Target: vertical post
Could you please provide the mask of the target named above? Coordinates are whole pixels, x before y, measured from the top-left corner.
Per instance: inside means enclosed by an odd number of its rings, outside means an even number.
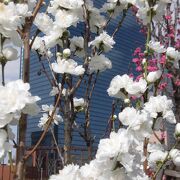
[[[20,169],[16,171],[16,176],[18,180],[22,180],[25,179],[25,163],[22,159],[25,153],[25,143],[27,124],[27,115],[26,115],[22,113],[19,122],[19,126],[18,143],[19,145],[17,149],[17,164],[19,165],[16,167]],[[23,70],[23,79],[24,83],[28,83],[29,81],[30,63],[30,47],[29,43],[30,37],[30,32],[31,24],[30,19],[26,18],[26,22],[24,27],[23,36],[24,53]]]

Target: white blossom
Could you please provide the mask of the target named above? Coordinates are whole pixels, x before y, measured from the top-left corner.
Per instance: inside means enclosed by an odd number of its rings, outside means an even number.
[[[24,3],[20,4],[19,2],[18,4],[16,4],[17,13],[21,16],[25,17],[31,15],[31,14],[32,13],[28,12],[29,6],[28,8],[28,4]]]
[[[82,57],[85,55],[84,50],[84,38],[83,37],[79,37],[75,36],[71,39],[70,40],[71,43],[70,46],[71,51],[74,51],[77,56]]]
[[[88,8],[90,15],[89,24],[90,22],[90,28],[91,32],[94,32],[95,33],[105,25],[106,21],[105,17],[104,16],[100,14],[100,10],[96,8],[95,8],[91,5],[89,5]]]
[[[113,158],[117,156],[121,153],[127,153],[130,145],[130,141],[128,140],[127,133],[125,129],[121,129],[117,132],[119,133],[111,132],[110,137],[111,138],[101,139],[99,143],[98,148],[96,155],[97,160],[98,159],[102,159]]]
[[[76,26],[77,23],[79,19],[77,15],[76,17],[76,14],[68,12],[69,11],[62,10],[58,10],[55,16],[54,26],[55,25],[57,25],[59,29],[60,28],[67,28],[73,25]]]
[[[147,82],[142,78],[138,81],[134,81],[131,85],[130,82],[127,86],[126,91],[127,91],[129,95],[136,96],[137,96],[137,97],[141,95],[146,91],[147,87]]]
[[[162,75],[162,71],[160,70],[156,70],[158,71],[149,72],[147,76],[147,81],[151,83],[153,83],[157,81],[161,76]]]
[[[105,69],[110,69],[112,68],[112,64],[110,60],[102,54],[100,55],[96,55],[92,57],[90,62],[89,65],[88,69],[89,67],[89,72],[91,73],[99,71],[101,72],[107,70]]]
[[[58,175],[52,175],[49,180],[66,180],[64,179],[73,180],[78,180],[79,172],[79,166],[77,165],[71,164],[66,166],[62,169],[64,170],[60,170]]]
[[[73,99],[74,105],[74,107],[77,107],[84,106],[85,102],[83,98],[78,98],[74,97]]]
[[[8,5],[3,4],[5,3],[0,3],[0,29],[2,34],[5,35],[7,30],[11,32],[15,30],[15,32],[20,25],[21,27],[21,22],[20,18],[17,13],[15,4],[13,2],[9,2]]]
[[[50,6],[48,8],[48,12],[53,14],[54,15],[57,11],[59,8],[59,7],[69,10],[73,10],[80,9],[83,4],[84,4],[83,0],[77,0],[79,1],[73,0],[60,0],[62,1],[56,0],[51,1],[53,0],[50,1]]]
[[[6,59],[6,60],[10,61],[15,60],[18,58],[18,52],[15,48],[8,46],[9,47],[4,47],[2,51],[3,54]]]
[[[147,82],[143,79],[142,78],[138,81],[133,81],[133,79],[127,75],[126,74],[122,76],[118,75],[113,78],[107,91],[108,91],[109,96],[116,97],[116,98],[120,98],[124,99],[127,98],[128,94],[131,96],[135,96],[139,97],[140,96],[146,91],[147,87]]]
[[[151,49],[157,53],[162,53],[166,52],[166,48],[164,48],[164,46],[159,43],[161,42],[150,41],[148,45],[150,49]]]
[[[35,21],[34,19],[34,23],[38,28],[40,30],[46,34],[48,34],[50,31],[53,25],[53,21],[47,14],[43,13],[38,13],[36,16]]]
[[[55,107],[52,105],[50,105],[50,106],[46,104],[47,105],[42,105],[42,109],[44,113],[43,114],[43,115],[40,119],[39,124],[38,122],[38,127],[42,128],[43,130],[46,126],[48,121],[51,117],[53,112],[54,112],[52,119],[53,117],[53,123],[57,125],[62,122],[63,122],[63,119],[61,115],[58,115],[58,111],[59,111],[57,107],[55,111],[54,110]]]
[[[180,123],[177,123],[175,127],[175,137],[180,137]]]
[[[143,105],[145,106],[144,109],[148,112],[149,112],[152,118],[158,118],[159,116],[164,118],[170,123],[176,123],[176,121],[173,111],[172,113],[172,109],[173,105],[172,100],[166,98],[168,97],[164,96],[161,96],[159,95],[155,97],[153,96],[150,97],[148,102]]]
[[[127,87],[128,85],[133,83],[133,79],[129,77],[129,76],[125,74],[125,75],[120,76],[120,75],[115,76],[112,80],[111,79],[110,85],[107,91],[109,95],[110,96],[120,98],[124,98],[122,99],[126,98],[125,94],[120,90],[124,90],[128,88]]]
[[[146,137],[150,137],[150,136],[152,133],[152,120],[149,116],[148,114],[143,111],[137,111],[135,108],[131,107],[126,107],[123,111],[119,113],[119,119],[123,125],[128,126],[128,132],[135,138],[139,140],[140,139],[144,139]]]
[[[32,96],[30,92],[29,91],[30,87],[28,83],[23,83],[22,80],[18,80],[16,81],[10,82],[5,86],[0,86],[0,100],[1,98],[0,105],[0,112],[1,110],[0,119],[0,127],[4,127],[5,125],[9,123],[15,118],[19,118],[20,112],[23,111],[26,106],[33,105],[31,106],[35,105],[37,108],[36,103],[37,101],[41,99],[37,96]]]
[[[166,53],[167,57],[175,61],[178,60],[180,60],[180,52],[177,51],[179,50],[174,50],[176,49],[172,47],[168,47]]]
[[[158,163],[162,163],[162,161],[166,158],[167,154],[167,152],[163,152],[163,151],[158,150],[153,152],[149,155],[148,160],[148,164],[152,169],[153,167],[153,169],[157,167]]]
[[[174,50],[176,49],[172,47],[168,47],[166,53],[167,58],[174,63],[174,67],[178,69],[179,69],[179,64],[180,56],[180,52],[178,50]]]
[[[49,94],[50,96],[54,96],[58,94],[59,92],[59,91],[58,87],[53,86],[52,89]]]
[[[172,149],[169,154],[172,159],[173,163],[177,166],[180,166],[180,150],[176,149]]]
[[[107,34],[107,32],[103,31],[99,36],[94,39],[96,40],[94,40],[89,43],[89,46],[91,46],[91,45],[98,48],[100,50],[107,52],[111,49],[112,49],[114,44],[115,44],[115,42],[112,37]]]
[[[82,65],[78,65],[77,62],[76,62],[72,59],[62,59],[59,57],[58,56],[57,63],[52,63],[52,67],[54,72],[63,74],[64,73],[68,73],[74,75],[82,75],[85,71],[85,70]]]

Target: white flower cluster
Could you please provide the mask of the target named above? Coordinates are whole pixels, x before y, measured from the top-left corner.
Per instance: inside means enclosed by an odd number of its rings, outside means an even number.
[[[83,180],[85,179],[90,180],[110,180],[108,179],[115,180],[124,179],[139,180],[143,179],[145,180],[149,178],[144,174],[142,165],[142,161],[141,164],[138,168],[138,166],[134,167],[134,163],[138,160],[139,156],[138,158],[139,153],[136,154],[137,149],[134,149],[133,153],[131,150],[132,142],[133,141],[129,141],[128,134],[127,130],[123,129],[120,129],[117,133],[113,132],[110,134],[110,138],[100,140],[97,153],[96,158],[89,163],[81,167],[72,164],[65,166],[63,170],[60,170],[58,175],[54,175],[50,177],[50,180],[57,179],[55,180],[71,179],[78,180],[76,179]]]
[[[32,96],[30,92],[29,91],[30,87],[28,83],[23,83],[23,81],[22,80],[18,80],[16,81],[8,82],[6,86],[0,86],[0,97],[1,101],[0,102],[0,135],[0,159],[4,156],[7,151],[11,151],[12,146],[9,142],[9,140],[13,140],[14,136],[9,126],[7,125],[17,125],[18,121],[20,117],[21,113],[33,115],[36,115],[39,111],[39,106],[35,103],[41,99],[37,96]]]
[[[152,132],[152,126],[153,122],[152,119],[149,114],[145,111],[137,111],[135,108],[131,107],[127,107],[120,113],[119,114],[119,119],[123,125],[128,127],[127,129],[132,136],[134,138],[138,140],[136,141],[142,140],[151,136]]]
[[[180,53],[180,52],[173,47],[164,48],[164,46],[159,43],[161,42],[154,41],[150,41],[148,45],[150,49],[157,53],[166,53],[166,58],[170,61],[168,62],[173,62],[174,67],[178,69],[179,69]]]
[[[21,41],[17,32],[18,27],[19,28],[21,29],[24,22],[25,17],[30,16],[32,13],[32,11],[36,3],[36,1],[34,0],[29,0],[28,3],[16,4],[13,2],[8,2],[7,4],[1,3],[0,4],[0,31],[3,36],[7,38],[10,38],[15,45],[21,45]]]
[[[152,11],[153,12],[152,15],[154,21],[160,22],[165,14],[165,12],[167,4],[171,2],[170,0],[162,0],[158,1],[155,5],[150,6],[147,0],[108,0],[107,3],[104,4],[102,8],[102,12],[109,12],[110,14],[113,13],[113,17],[116,18],[119,14],[122,11],[127,9],[129,5],[132,5],[136,7],[137,8],[137,12],[136,16],[141,20],[144,25],[147,25],[150,21],[150,13],[148,12]]]
[[[15,120],[19,119],[20,115],[21,112],[31,114],[31,115],[36,114],[39,110],[37,104],[35,103],[41,99],[37,96],[32,96],[30,92],[29,91],[30,87],[28,83],[23,83],[23,81],[22,80],[18,80],[16,81],[8,82],[6,86],[0,86],[0,100],[1,98],[0,105],[0,113],[1,111],[0,118],[0,128],[4,127],[5,126],[14,120]]]
[[[146,90],[147,86],[147,82],[143,79],[142,78],[137,82],[138,81],[133,81],[132,77],[131,79],[127,74],[121,75],[123,76],[118,75],[113,78],[107,91],[109,95],[110,96],[118,98],[125,99],[127,98],[128,94],[131,96],[139,96],[143,94]]]
[[[167,100],[167,96],[161,96],[159,95],[155,97],[153,96],[150,97],[148,102],[144,104],[144,109],[148,112],[149,112],[151,117],[154,118],[158,118],[158,120],[159,122],[162,118],[167,120],[170,123],[176,123],[176,120],[172,109],[173,105],[173,104],[172,100],[168,99]]]
[[[64,73],[68,73],[74,75],[82,75],[85,71],[85,70],[82,65],[78,65],[77,62],[76,62],[72,59],[61,59],[60,55],[57,59],[57,63],[52,63],[52,67],[54,72],[64,74]]]
[[[150,97],[150,100],[144,104],[144,108],[141,110],[137,110],[132,107],[126,107],[119,115],[119,119],[123,125],[128,128],[120,128],[117,133],[115,132],[111,132],[110,137],[105,139],[101,139],[99,143],[98,148],[95,159],[90,162],[90,163],[80,167],[76,165],[71,164],[66,166],[63,170],[60,170],[58,175],[54,175],[50,177],[50,180],[57,179],[55,180],[68,179],[81,180],[85,179],[90,180],[108,180],[110,179],[115,180],[124,179],[135,180],[139,180],[150,179],[145,174],[143,168],[144,157],[143,154],[143,144],[144,138],[148,138],[154,133],[152,128],[154,120],[153,118],[157,118],[158,113],[162,113],[159,116],[168,120],[172,123],[175,123],[174,115],[172,112],[172,101],[168,100],[166,96],[158,96],[156,97]],[[148,157],[148,164],[150,168],[155,169],[158,165],[158,163],[162,163],[166,158],[168,154],[161,145],[149,144],[148,149],[149,154]],[[180,165],[180,151],[175,149],[169,153],[175,165]],[[176,128],[176,136],[180,132],[177,126]]]
[[[174,164],[178,167],[180,166],[180,150],[178,149],[172,149],[169,154],[170,154],[170,158],[171,157]]]
[[[115,42],[112,37],[111,37],[106,33],[108,32],[103,31],[105,32],[102,32],[99,36],[94,39],[96,40],[91,41],[89,44],[89,46],[92,46],[98,48],[99,50],[103,50],[101,51],[107,52],[112,49],[112,48],[115,43]]]
[[[110,60],[102,54],[100,55],[96,55],[92,57],[90,62],[89,65],[88,69],[89,67],[89,72],[91,73],[99,71],[101,72],[107,70],[105,69],[110,69],[112,68],[112,64]]]
[[[71,39],[70,40],[71,43],[70,46],[71,51],[73,51],[76,53],[74,54],[80,57],[83,57],[85,55],[84,48],[84,38],[80,36],[80,37],[75,36]]]
[[[43,129],[45,128],[50,117],[51,117],[54,110],[54,106],[53,105],[47,106],[49,105],[42,105],[42,111],[44,112],[42,118],[41,116],[40,120],[38,124],[38,128],[39,127]],[[59,116],[58,113],[59,109],[57,108],[54,113],[53,116],[53,123],[57,125],[62,122],[63,122],[63,119],[60,114]]]
[[[36,37],[34,44],[31,49],[37,50],[41,55],[45,55],[45,49],[49,49],[53,47],[57,44],[62,45],[60,40],[67,28],[71,26],[76,26],[78,22],[83,20],[83,10],[82,6],[84,2],[80,0],[79,1],[71,0],[63,0],[61,1],[55,0],[51,1],[50,0],[50,5],[49,5],[47,10],[48,14],[42,13],[38,13],[35,19],[34,23],[38,28],[40,30],[45,34],[43,37]]]
[[[138,0],[131,2],[132,1],[128,1],[138,8],[138,10],[136,16],[140,19],[141,19],[143,24],[146,25],[149,23],[150,23],[151,18],[150,17],[150,13],[148,12],[152,11],[151,15],[154,21],[160,22],[163,18],[163,15],[165,15],[165,13],[166,8],[167,4],[171,1],[166,1],[162,0],[158,1],[155,5],[151,6],[149,5],[148,1],[145,1]]]

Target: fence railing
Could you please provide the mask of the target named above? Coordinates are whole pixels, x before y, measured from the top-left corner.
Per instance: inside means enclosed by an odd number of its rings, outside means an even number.
[[[36,150],[31,156],[26,163],[26,180],[47,180],[50,175],[58,173],[59,170],[62,169],[62,160],[59,156],[58,152],[57,147],[48,147],[44,146],[43,148],[42,146],[36,149]],[[94,157],[96,150],[97,149],[92,149],[89,153],[89,149],[85,147],[80,147],[74,146],[72,147],[71,148],[71,161],[72,163],[81,165],[87,163]],[[1,164],[0,167],[0,180],[13,180],[13,174],[12,170],[10,166]],[[34,147],[29,147],[31,148],[27,148],[27,153],[31,151],[30,150]],[[62,157],[63,155],[63,150],[59,147]]]
[[[34,179],[32,178],[39,179],[45,179],[49,177],[50,175],[58,173],[59,170],[62,169],[62,160],[57,150],[57,147],[40,147],[32,154],[31,158],[28,161],[26,166],[27,172],[26,170],[27,174],[26,175],[28,179]],[[81,165],[87,163],[94,157],[96,150],[94,149],[91,150],[91,152],[89,152],[89,149],[84,147],[80,147],[74,146],[72,147],[71,148],[71,161],[72,163]],[[60,151],[63,158],[63,149],[62,151],[60,147],[59,149]],[[32,148],[28,149],[31,150]]]

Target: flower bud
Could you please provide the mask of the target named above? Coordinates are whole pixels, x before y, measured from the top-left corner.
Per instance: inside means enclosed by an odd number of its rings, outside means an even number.
[[[6,6],[10,1],[11,0],[9,0],[5,0],[3,1]]]
[[[63,52],[63,56],[64,58],[68,58],[71,54],[71,53],[70,49],[66,48],[68,49],[64,49]]]
[[[124,103],[127,104],[131,103],[130,102],[130,99],[126,98],[125,100],[124,98]]]
[[[113,120],[117,119],[117,115],[113,115]]]
[[[142,61],[143,66],[146,62],[146,59],[144,58]]]
[[[59,55],[59,58],[62,54],[59,52],[56,53],[57,58]]]
[[[180,123],[177,123],[175,129],[175,137],[178,138],[180,137]]]

